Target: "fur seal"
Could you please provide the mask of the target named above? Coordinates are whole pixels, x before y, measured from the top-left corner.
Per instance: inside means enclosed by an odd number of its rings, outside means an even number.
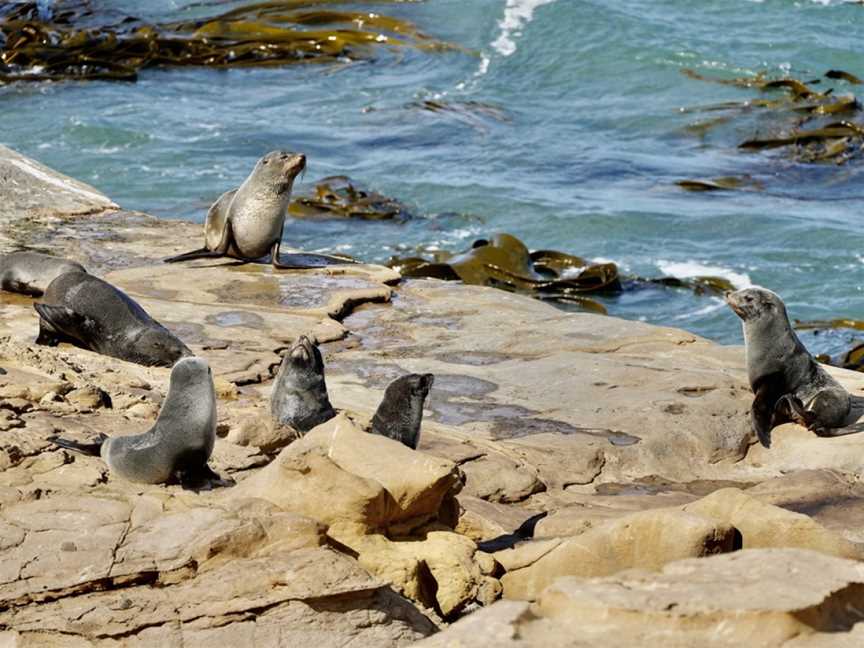
[[[61,447],[103,458],[111,473],[129,481],[153,484],[166,483],[177,477],[183,485],[194,486],[208,480],[221,479],[206,465],[215,444],[216,422],[216,397],[210,368],[205,360],[195,357],[180,359],[172,368],[168,393],[152,428],[139,435],[111,437],[101,434],[95,443],[85,444],[58,437],[48,439]]]
[[[222,194],[208,211],[205,224],[205,247],[165,259],[169,263],[201,258],[231,257],[246,261],[253,261],[269,254],[273,267],[281,269],[320,267],[335,263],[351,263],[350,259],[312,254],[285,255],[285,263],[279,253],[284,225],[294,180],[299,173],[305,169],[306,159],[304,155],[283,151],[272,151],[261,158],[240,187]]]
[[[301,336],[283,357],[271,395],[271,412],[274,419],[281,424],[286,424],[304,433],[336,415],[329,400],[325,379],[323,358],[318,348],[305,336]]]
[[[372,420],[370,432],[388,437],[399,441],[415,450],[419,443],[421,422],[425,400],[433,384],[434,378],[433,374],[410,374],[398,378],[388,385],[383,398]]]
[[[136,302],[127,295],[106,281],[85,273],[76,272],[62,274],[53,280],[45,292],[42,302],[33,304],[40,317],[40,328],[36,344],[53,346],[65,341],[95,352],[146,366],[171,366],[180,358],[192,355],[192,351],[172,333],[156,321]]]
[[[802,344],[790,324],[784,303],[779,296],[766,289],[754,287],[727,293],[726,302],[742,320],[745,341],[748,378],[755,396],[751,411],[751,425],[762,445],[770,447],[772,428],[784,422],[797,422],[821,436],[833,436],[829,429],[843,426],[850,411],[851,399],[845,389],[820,366]]]
[[[41,296],[53,280],[62,274],[71,272],[86,273],[86,269],[79,263],[62,258],[36,252],[21,250],[0,256],[0,289],[10,292],[20,293],[32,296]]]

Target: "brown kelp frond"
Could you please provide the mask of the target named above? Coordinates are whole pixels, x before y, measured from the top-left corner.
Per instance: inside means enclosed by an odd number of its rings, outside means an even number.
[[[334,176],[320,179],[310,195],[297,195],[292,199],[288,212],[291,217],[305,219],[342,219],[353,218],[367,220],[393,220],[404,222],[414,217],[408,207],[399,201],[376,192],[359,187],[346,176]]]
[[[764,189],[764,185],[759,181],[749,176],[724,176],[706,180],[692,179],[677,181],[676,184],[680,187],[688,191],[698,192],[713,191],[736,190],[751,190],[760,191]]]
[[[571,304],[592,312],[606,313],[605,308],[588,294],[614,294],[626,290],[635,290],[650,286],[659,286],[688,289],[696,294],[721,295],[734,287],[726,280],[716,277],[698,277],[690,279],[667,277],[648,279],[637,277],[622,277],[616,264],[590,262],[580,257],[553,250],[529,251],[522,241],[512,235],[501,233],[486,239],[476,240],[469,250],[453,255],[437,252],[433,260],[416,256],[391,258],[386,265],[396,269],[405,277],[460,280],[467,284],[488,286],[532,296],[536,298]]]
[[[861,122],[862,106],[853,93],[836,93],[834,87],[827,87],[833,80],[853,86],[862,82],[857,76],[842,70],[829,70],[823,77],[804,81],[790,77],[772,78],[761,72],[748,77],[728,78],[704,75],[686,68],[683,73],[690,78],[770,93],[783,92],[782,96],[771,98],[759,97],[682,110],[682,112],[703,112],[722,111],[724,115],[688,126],[686,130],[702,137],[718,125],[728,123],[737,115],[763,110],[769,117],[769,134],[762,134],[746,139],[738,145],[740,149],[749,151],[780,149],[794,161],[806,163],[826,163],[841,164],[861,156],[864,146],[864,126]],[[677,183],[684,189],[698,191],[748,187],[730,187],[718,182],[696,180]]]
[[[22,2],[0,8],[0,81],[83,79],[135,80],[140,69],[154,66],[201,66],[214,67],[269,66],[299,63],[328,63],[372,58],[377,48],[384,46],[440,50],[451,46],[424,35],[409,21],[373,12],[331,8],[332,2],[318,0],[303,2],[265,2],[245,5],[215,16],[181,21],[151,24],[129,16],[111,16],[111,24],[99,23],[101,13],[94,12],[86,2],[63,3],[63,10],[51,11],[41,10],[36,2]],[[365,4],[361,2],[342,2],[338,5]]]

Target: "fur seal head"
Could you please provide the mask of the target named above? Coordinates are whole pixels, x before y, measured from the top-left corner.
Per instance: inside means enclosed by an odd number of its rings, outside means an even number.
[[[256,164],[250,176],[258,188],[263,191],[267,191],[280,196],[284,195],[288,200],[295,179],[306,167],[306,155],[284,151],[272,151],[263,156]]]
[[[287,424],[301,432],[305,432],[333,417],[335,413],[329,400],[326,384],[323,358],[317,346],[306,336],[301,336],[283,357],[271,396],[271,412],[275,420],[280,424]]]
[[[419,444],[420,432],[424,404],[434,381],[434,376],[430,374],[409,374],[396,379],[388,385],[381,403],[372,419],[371,432],[397,440],[415,450]]]
[[[788,321],[785,305],[780,297],[775,293],[767,289],[759,287],[751,287],[732,292],[728,292],[725,296],[727,304],[741,318],[745,325],[758,326],[771,325],[779,313]]]
[[[169,331],[160,326],[144,329],[134,342],[134,350],[132,354],[136,363],[144,365],[170,366],[182,359],[194,357],[192,351],[180,340]]]

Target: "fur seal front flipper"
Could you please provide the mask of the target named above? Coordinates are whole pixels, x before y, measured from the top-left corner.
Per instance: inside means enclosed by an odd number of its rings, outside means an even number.
[[[253,261],[269,256],[273,268],[282,269],[314,268],[339,263],[353,263],[352,260],[334,256],[298,254],[280,258],[279,249],[294,181],[298,174],[305,169],[306,159],[304,155],[281,151],[272,151],[261,158],[239,188],[223,193],[208,211],[205,223],[205,243],[203,248],[164,259],[170,263],[200,258],[210,258],[226,256],[246,261]]]
[[[172,366],[178,359],[192,355],[191,350],[171,332],[155,320],[136,302],[117,288],[101,279],[85,273],[64,273],[53,280],[46,290],[41,303],[33,304],[40,317],[38,344],[54,346],[60,342],[70,342],[87,350],[148,366]]]
[[[836,436],[834,430],[844,425],[851,409],[851,400],[847,391],[820,366],[800,341],[790,324],[784,303],[776,294],[766,289],[754,287],[727,294],[725,300],[742,321],[746,348],[746,359],[749,382],[754,393],[754,400],[751,410],[751,425],[762,445],[770,447],[772,429],[783,422],[795,422],[822,436]]]
[[[394,439],[413,449],[418,448],[424,403],[434,381],[433,374],[410,374],[396,379],[386,388],[384,396],[372,420],[370,432]]]
[[[335,416],[335,412],[330,402],[326,384],[323,358],[317,346],[306,336],[301,336],[283,357],[271,395],[271,414],[277,423],[291,426],[299,432],[304,433]]]
[[[102,447],[105,441],[110,438],[106,435],[100,433],[95,442],[87,443],[82,443],[56,436],[49,437],[47,440],[62,448],[69,449],[79,453],[91,456],[100,456]]]

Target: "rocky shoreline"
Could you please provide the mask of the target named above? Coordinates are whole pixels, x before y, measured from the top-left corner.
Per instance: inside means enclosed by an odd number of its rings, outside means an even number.
[[[50,435],[135,434],[150,426],[167,387],[168,369],[145,368],[66,346],[35,347],[37,319],[29,297],[0,294],[0,645],[239,645],[402,646],[422,639],[429,646],[757,645],[798,647],[860,644],[864,598],[864,485],[860,482],[864,401],[864,374],[830,368],[852,395],[856,421],[846,437],[820,438],[792,423],[776,429],[771,450],[756,445],[746,418],[752,396],[744,374],[743,348],[721,346],[684,331],[591,314],[566,313],[524,296],[437,280],[402,280],[396,271],[370,264],[276,273],[268,266],[202,259],[178,268],[160,262],[200,239],[202,226],[125,211],[95,190],[0,146],[0,254],[22,245],[73,259],[127,292],[213,366],[219,403],[219,437],[211,464],[236,485],[197,494],[174,486],[141,486],[109,478],[101,461],[54,448],[46,440]],[[316,337],[325,356],[332,403],[342,414],[290,445],[267,427],[267,399],[281,352],[302,333]],[[435,373],[418,451],[362,432],[389,381],[407,372]]]

